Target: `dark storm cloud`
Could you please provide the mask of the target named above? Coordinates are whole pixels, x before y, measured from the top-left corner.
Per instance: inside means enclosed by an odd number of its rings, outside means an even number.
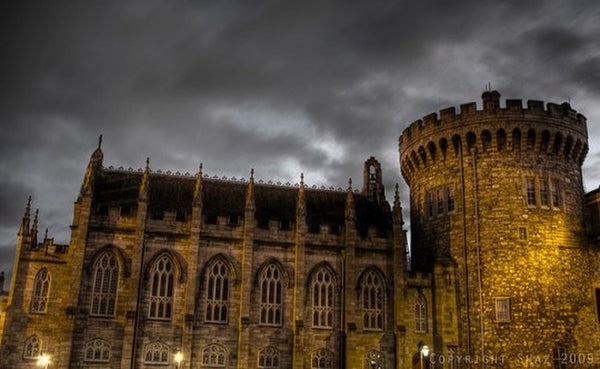
[[[2,211],[0,211],[0,227],[5,227],[9,225],[14,227],[19,225],[22,216],[24,212],[28,197],[33,193],[32,189],[24,183],[14,182],[8,182],[4,180],[0,180],[0,204],[2,204]]]
[[[600,5],[595,1],[355,1],[171,2],[153,0],[130,2],[3,2],[0,11],[0,173],[0,198],[5,211],[0,218],[0,225],[10,227],[11,218],[20,219],[27,195],[31,193],[44,223],[59,242],[67,242],[72,203],[78,192],[89,155],[95,148],[98,134],[104,134],[105,165],[139,168],[149,156],[152,168],[194,173],[202,161],[208,174],[245,177],[253,166],[259,178],[296,182],[302,170],[310,183],[345,187],[350,176],[355,188],[362,188],[362,162],[372,155],[381,161],[388,196],[393,194],[394,184],[400,181],[397,148],[399,134],[411,122],[439,109],[477,100],[488,81],[506,97],[562,102],[572,96],[576,107],[592,122],[600,120],[597,103],[600,92]],[[593,143],[587,173],[600,180],[595,167],[597,152]],[[2,232],[3,244],[14,243],[14,232]],[[590,123],[589,132],[594,140],[600,129]],[[407,203],[407,187],[401,183],[403,198]]]

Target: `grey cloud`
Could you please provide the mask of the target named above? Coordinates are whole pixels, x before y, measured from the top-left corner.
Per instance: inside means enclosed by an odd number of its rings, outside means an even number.
[[[0,213],[0,227],[5,227],[9,226],[14,227],[18,227],[25,210],[25,207],[27,202],[27,198],[32,195],[33,191],[27,184],[3,180],[0,183],[0,204],[2,204],[2,210]]]
[[[68,222],[85,167],[99,133],[104,133],[105,164],[138,168],[149,155],[153,169],[196,172],[200,161],[211,174],[246,177],[251,166],[265,179],[295,181],[298,169],[328,185],[344,187],[351,176],[357,189],[362,185],[362,162],[372,154],[382,162],[389,201],[399,177],[397,138],[409,123],[439,109],[477,100],[488,80],[506,97],[562,102],[576,90],[581,101],[597,102],[600,87],[598,71],[600,6],[594,1],[460,1],[364,1],[262,2],[167,2],[154,0],[127,2],[3,2],[0,17],[0,88],[7,93],[0,94],[0,176],[7,185],[0,185],[0,199],[20,217],[24,203],[10,196],[22,182],[41,210],[42,218],[61,242],[68,239]],[[577,108],[592,122],[600,120],[600,113],[590,104]],[[586,174],[600,178],[593,164]],[[401,183],[401,191],[405,200],[407,188]],[[8,225],[13,215],[3,215]],[[595,164],[594,151],[589,160]]]

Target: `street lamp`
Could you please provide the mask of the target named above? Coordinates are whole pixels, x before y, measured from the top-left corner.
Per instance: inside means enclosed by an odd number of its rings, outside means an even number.
[[[181,362],[183,359],[183,355],[181,351],[177,351],[174,355],[174,360],[176,364],[176,368],[179,369],[180,367]]]
[[[429,356],[430,350],[428,346],[426,345],[422,345],[420,349],[420,361],[421,369],[425,368],[424,367],[423,360],[424,356],[426,358]]]
[[[43,353],[38,357],[37,362],[37,366],[39,366],[45,369],[47,369],[50,363],[50,356],[47,354]]]

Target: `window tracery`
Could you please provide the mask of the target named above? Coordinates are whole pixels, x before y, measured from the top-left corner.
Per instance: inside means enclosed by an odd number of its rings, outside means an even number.
[[[384,311],[384,285],[379,274],[372,270],[368,270],[361,280],[361,296],[363,312],[363,326],[365,330],[379,330],[383,329]]]
[[[93,283],[92,292],[91,315],[102,316],[114,316],[115,312],[117,293],[119,267],[114,253],[110,251],[106,251],[96,261],[93,268]]]
[[[47,268],[42,268],[36,275],[34,280],[33,287],[33,293],[31,303],[30,312],[35,313],[45,314],[47,310],[47,305],[49,292],[50,280],[50,275]]]
[[[218,322],[223,323],[227,322],[228,317],[229,299],[230,275],[229,267],[221,260],[216,260],[207,268],[206,289],[207,293],[206,304],[206,322]]]
[[[174,280],[174,266],[170,257],[166,255],[162,255],[153,265],[151,273],[151,290],[149,312],[149,318],[169,320],[172,315],[173,300]]]
[[[282,298],[283,290],[282,271],[274,264],[269,264],[262,272],[259,280],[260,286],[260,323],[264,325],[273,325],[278,326],[282,324]]]

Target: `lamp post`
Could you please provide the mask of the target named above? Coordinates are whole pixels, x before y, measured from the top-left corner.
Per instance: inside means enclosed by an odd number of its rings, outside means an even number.
[[[176,369],[180,369],[180,365],[182,360],[183,360],[183,355],[181,351],[177,351],[174,355],[174,360],[176,364]]]
[[[424,356],[426,358],[429,356],[430,350],[428,346],[427,345],[423,345],[420,349],[420,361],[421,369],[425,368],[424,367],[423,360]]]
[[[37,362],[37,366],[41,367],[44,369],[48,369],[48,367],[50,363],[50,356],[47,354],[43,353],[38,357]]]

